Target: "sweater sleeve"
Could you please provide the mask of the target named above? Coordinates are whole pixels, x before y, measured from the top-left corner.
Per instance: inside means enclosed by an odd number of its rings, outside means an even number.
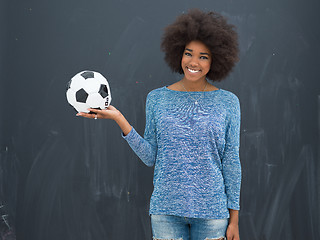
[[[156,131],[155,127],[154,110],[154,105],[149,93],[147,97],[146,104],[146,125],[145,127],[144,138],[139,135],[133,127],[131,131],[125,137],[122,133],[122,137],[127,141],[129,145],[136,154],[143,162],[145,164],[150,167],[154,165],[156,157],[157,149]]]
[[[234,105],[230,108],[229,117],[227,124],[226,135],[226,143],[222,160],[222,168],[227,198],[227,206],[229,209],[240,210],[239,198],[240,199],[241,173],[241,167],[239,154],[240,138],[240,123],[241,119],[240,106],[239,100],[236,96],[236,101],[231,104]]]

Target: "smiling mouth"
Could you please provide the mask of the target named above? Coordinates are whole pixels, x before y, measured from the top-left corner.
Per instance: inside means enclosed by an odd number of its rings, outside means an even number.
[[[188,71],[192,73],[197,73],[201,71],[202,70],[197,70],[191,69],[187,67]]]

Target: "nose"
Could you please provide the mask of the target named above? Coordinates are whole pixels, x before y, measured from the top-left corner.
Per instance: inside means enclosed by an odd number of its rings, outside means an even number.
[[[198,63],[198,58],[197,58],[193,56],[190,60],[189,65],[193,67],[198,66],[199,62]]]

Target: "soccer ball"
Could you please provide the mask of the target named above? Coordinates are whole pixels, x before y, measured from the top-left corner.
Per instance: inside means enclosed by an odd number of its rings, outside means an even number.
[[[88,108],[103,109],[107,108],[110,104],[111,100],[111,95],[109,85],[107,79],[97,72],[91,71],[82,71],[75,75],[67,84],[67,90],[66,94],[67,100],[71,106],[73,106],[77,112],[84,112],[89,113]]]

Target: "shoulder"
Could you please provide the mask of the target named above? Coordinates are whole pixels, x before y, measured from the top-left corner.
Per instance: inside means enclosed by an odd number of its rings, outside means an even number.
[[[146,99],[146,104],[150,106],[151,105],[153,105],[153,108],[158,103],[164,101],[165,97],[166,87],[162,87],[153,90],[148,93]]]
[[[154,100],[159,100],[159,98],[161,98],[164,94],[166,91],[166,87],[164,86],[165,87],[158,88],[153,90],[149,92],[147,96],[147,100],[151,101]]]
[[[158,88],[151,90],[148,94],[148,96],[155,96],[163,92],[164,92],[166,87],[165,86],[163,87]]]
[[[239,99],[237,95],[234,93],[230,91],[222,89],[220,89],[221,93],[221,98],[224,102],[232,104],[237,103],[239,103]]]
[[[221,91],[220,96],[221,97],[220,99],[221,103],[228,109],[231,111],[240,110],[240,102],[238,96],[234,93],[230,91],[222,89],[219,90]]]

